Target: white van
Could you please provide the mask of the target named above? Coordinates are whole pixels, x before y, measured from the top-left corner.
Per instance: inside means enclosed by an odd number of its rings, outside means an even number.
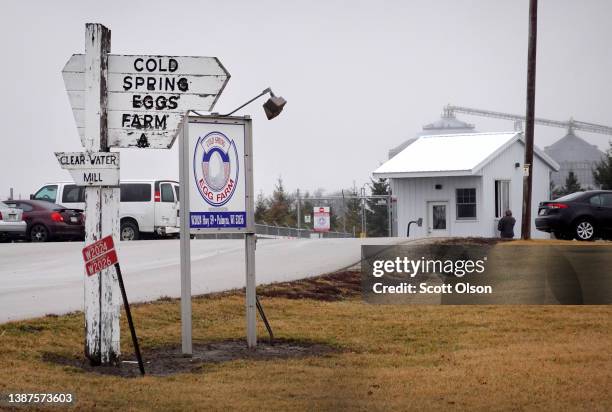
[[[120,180],[120,240],[138,240],[141,233],[164,235],[179,234],[179,183],[172,180]],[[29,197],[36,200],[44,200],[60,204],[70,208],[85,209],[85,188],[76,186],[73,182],[59,182],[47,183]]]

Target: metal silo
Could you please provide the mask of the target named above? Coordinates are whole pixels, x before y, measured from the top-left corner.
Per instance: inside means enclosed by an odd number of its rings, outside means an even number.
[[[445,110],[442,115],[441,118],[432,123],[424,125],[421,132],[417,133],[414,137],[407,140],[395,147],[389,150],[389,159],[396,155],[412,143],[418,138],[425,135],[453,134],[464,133],[472,133],[477,132],[474,125],[457,119],[453,114]]]
[[[561,168],[559,172],[552,173],[551,182],[555,187],[563,187],[570,171],[573,171],[577,179],[584,189],[593,188],[600,188],[594,181],[592,171],[605,154],[597,148],[597,146],[589,143],[574,134],[573,130],[570,128],[565,136],[553,144],[544,148],[545,152],[559,164]]]

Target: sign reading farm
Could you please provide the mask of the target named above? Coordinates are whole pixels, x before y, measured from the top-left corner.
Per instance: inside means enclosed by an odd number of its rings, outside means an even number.
[[[108,147],[170,148],[178,133],[184,115],[190,110],[211,111],[230,76],[216,57],[117,55],[108,55],[107,109]],[[74,116],[81,139],[85,139],[84,130],[84,101],[85,89],[84,74],[85,64],[84,55],[76,54],[69,59],[62,72]]]

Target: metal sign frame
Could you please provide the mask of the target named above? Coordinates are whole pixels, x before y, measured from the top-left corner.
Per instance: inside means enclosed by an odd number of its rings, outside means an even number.
[[[193,354],[192,337],[191,273],[191,258],[190,239],[191,233],[245,233],[245,281],[246,297],[245,301],[247,344],[248,348],[255,348],[257,344],[256,314],[257,308],[255,262],[256,236],[254,222],[254,197],[252,151],[252,119],[248,116],[241,117],[235,116],[186,116],[183,120],[179,141],[180,221],[180,260],[181,292],[181,345],[183,354],[189,355]],[[191,221],[190,189],[193,184],[191,177],[193,154],[190,149],[189,123],[200,123],[244,125],[244,165],[245,187],[245,205],[247,224],[245,228],[221,228],[191,229]]]
[[[246,213],[246,223],[245,227],[225,227],[203,228],[191,228],[191,217],[190,216],[189,228],[191,234],[208,233],[255,233],[254,210],[254,201],[252,149],[252,119],[248,116],[234,116],[230,117],[212,116],[189,116],[189,124],[243,125],[244,140],[243,142],[244,154],[243,158],[239,160],[244,166],[238,170],[238,178],[244,178],[245,197],[244,202],[244,210]],[[193,136],[189,136],[189,131],[182,136],[186,136],[189,144],[183,144],[183,150],[189,150],[184,159],[193,159],[193,154],[190,149]],[[191,195],[191,189],[193,184],[191,162],[190,160],[188,175],[188,186],[186,190],[190,190],[189,194]],[[189,215],[191,216],[193,206],[193,202],[190,202]],[[217,209],[212,205],[209,210]],[[225,207],[219,207],[220,211]]]
[[[313,231],[320,233],[329,232],[331,228],[331,208],[328,206],[314,206],[313,209]],[[318,226],[318,222],[317,220],[319,216],[316,215],[321,215],[325,216],[326,222],[326,226],[322,227]]]

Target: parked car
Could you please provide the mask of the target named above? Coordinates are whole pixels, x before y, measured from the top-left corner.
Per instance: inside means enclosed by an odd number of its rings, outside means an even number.
[[[608,238],[612,236],[612,190],[592,190],[583,192],[576,192],[553,200],[540,203],[537,217],[535,223],[538,230],[554,233],[555,237],[562,239],[592,240],[599,237]]]
[[[22,220],[22,212],[20,209],[12,207],[0,201],[0,240],[8,240],[25,237],[26,231],[26,222]]]
[[[120,240],[136,240],[140,238],[141,234],[178,235],[180,231],[178,214],[179,210],[179,185],[177,181],[159,179],[157,180],[132,180],[120,181]],[[85,209],[85,188],[77,186],[72,182],[55,182],[46,184],[32,195],[30,199],[41,200],[60,204],[70,208]]]
[[[44,242],[56,239],[84,240],[84,218],[83,211],[79,209],[71,209],[64,206],[46,201],[36,200],[12,200],[4,202],[10,207],[16,209],[20,209],[23,213],[23,219],[26,224],[26,236],[30,241],[37,242]]]

